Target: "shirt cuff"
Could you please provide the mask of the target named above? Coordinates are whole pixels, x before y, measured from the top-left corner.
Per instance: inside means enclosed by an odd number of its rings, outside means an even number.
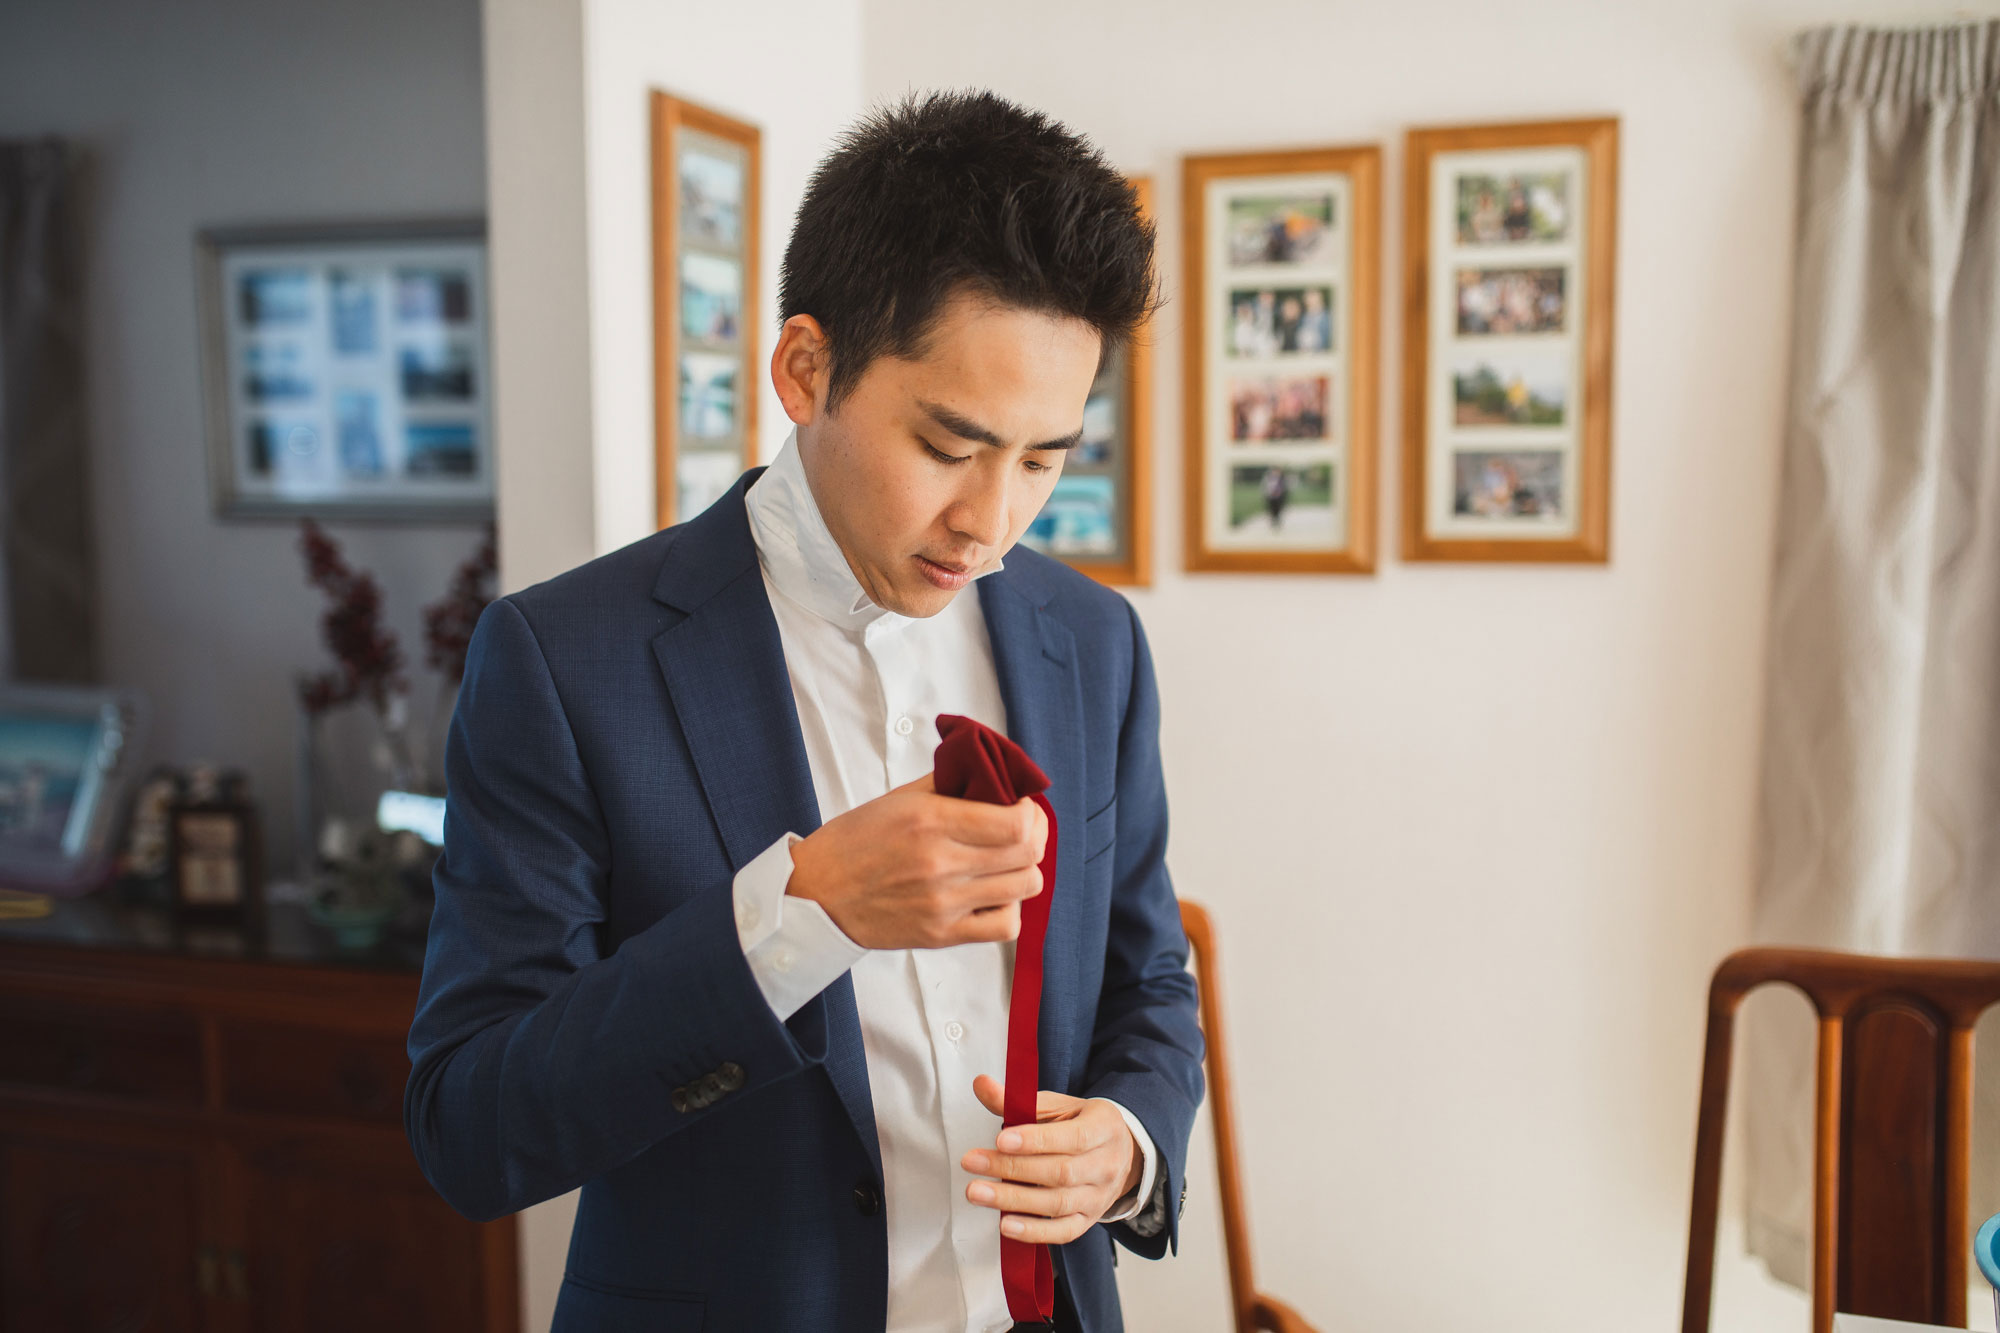
[[[1141,1212],[1156,1191],[1157,1153],[1152,1140],[1136,1116],[1120,1103],[1108,1098],[1101,1098],[1116,1109],[1124,1119],[1142,1154],[1142,1175],[1135,1190],[1113,1204],[1111,1209],[1099,1220],[1104,1223],[1126,1221]]]
[[[736,873],[732,886],[739,941],[757,984],[780,1022],[786,1020],[869,952],[846,935],[817,902],[785,893],[793,868],[790,847],[804,839],[789,831]]]

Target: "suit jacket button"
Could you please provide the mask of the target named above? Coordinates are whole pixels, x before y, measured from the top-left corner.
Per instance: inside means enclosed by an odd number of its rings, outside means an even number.
[[[724,1094],[725,1090],[717,1074],[713,1072],[703,1075],[696,1085],[699,1093],[705,1103],[711,1103]]]
[[[874,1216],[880,1208],[880,1197],[872,1182],[864,1180],[855,1186],[853,1195],[857,1209],[863,1216]]]
[[[726,1092],[733,1092],[743,1088],[746,1077],[745,1072],[741,1066],[733,1062],[725,1062],[717,1068],[720,1086]]]
[[[682,1113],[686,1113],[693,1109],[693,1104],[685,1087],[676,1087],[671,1093],[671,1103],[675,1111]]]

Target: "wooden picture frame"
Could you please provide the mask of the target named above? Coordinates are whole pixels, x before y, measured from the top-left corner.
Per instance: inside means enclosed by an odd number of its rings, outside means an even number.
[[[244,774],[231,771],[205,789],[191,788],[173,801],[168,810],[169,880],[173,910],[181,920],[257,924],[263,894],[261,844],[256,808],[249,798]]]
[[[1187,157],[1183,163],[1185,395],[1185,568],[1191,571],[1373,573],[1376,550],[1381,149],[1371,145]]]
[[[1084,440],[1069,454],[1047,504],[1021,539],[1022,543],[1062,561],[1106,586],[1148,586],[1151,572],[1152,326],[1150,322],[1136,330],[1124,348],[1107,363],[1094,382],[1086,408]],[[1129,177],[1143,215],[1154,217],[1151,177]],[[1108,540],[1110,550],[1094,551]]]
[[[758,360],[761,131],[754,126],[655,89],[651,96],[652,160],[656,523],[664,528],[699,513],[756,462],[758,405],[762,382]]]
[[[1610,454],[1617,194],[1618,122],[1615,118],[1410,130],[1405,151],[1403,556],[1410,561],[1607,563],[1609,558]]]

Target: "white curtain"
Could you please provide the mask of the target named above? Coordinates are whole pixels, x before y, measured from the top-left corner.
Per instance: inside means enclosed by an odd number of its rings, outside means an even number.
[[[1803,107],[1792,367],[1770,622],[1756,928],[1761,941],[1903,955],[2000,957],[2000,198],[2000,22],[1927,29],[1824,28],[1800,35],[1793,48]],[[1809,1122],[1796,1112],[1811,1081],[1810,1033],[1764,1023],[1746,1032],[1749,1238],[1781,1277],[1803,1283],[1809,1264]],[[1975,1175],[1993,1179],[1991,1153]]]

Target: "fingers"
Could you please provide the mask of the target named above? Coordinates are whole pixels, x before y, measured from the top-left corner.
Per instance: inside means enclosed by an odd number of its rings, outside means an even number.
[[[1078,1213],[1056,1218],[1025,1217],[1008,1215],[1002,1218],[1001,1227],[1003,1234],[1010,1238],[1037,1244],[1066,1244],[1080,1237],[1094,1224],[1096,1219]]]
[[[1006,1214],[1017,1214],[1029,1219],[1058,1219],[1076,1215],[1092,1221],[1103,1214],[1110,1201],[1107,1184],[1081,1187],[1038,1187],[1009,1182],[974,1181],[967,1188],[967,1197],[973,1203],[993,1208]]]
[[[1040,893],[1044,886],[1040,869],[1031,866],[989,874],[982,874],[962,880],[954,891],[963,910],[970,911],[1019,903]]]
[[[1000,1152],[1025,1155],[1086,1153],[1103,1146],[1113,1138],[1113,1126],[1103,1116],[1079,1114],[1064,1119],[1012,1126],[1002,1130],[997,1141]],[[1043,1105],[1038,1097],[1038,1115],[1044,1113]],[[1053,1094],[1043,1093],[1044,1099]]]
[[[1009,846],[1017,844],[1034,849],[1037,861],[1046,836],[1046,818],[1032,799],[1026,797],[1010,805],[999,805],[986,801],[941,796],[936,798],[936,815],[944,832],[955,841],[984,846]]]
[[[1063,1244],[1077,1238],[1103,1215],[1123,1177],[1120,1164],[1106,1148],[1115,1137],[1087,1101],[1044,1090],[1037,1095],[1037,1114],[1072,1117],[1002,1130],[1002,1141],[1013,1138],[1006,1151],[976,1149],[965,1154],[960,1166],[976,1175],[999,1177],[971,1181],[966,1188],[967,1200],[1002,1212],[1002,1233],[1029,1242]],[[1004,1084],[987,1074],[974,1080],[974,1094],[988,1110],[998,1115],[1003,1110]],[[1085,1145],[1074,1151],[1039,1151],[1032,1145],[1049,1143]]]
[[[1021,927],[1019,904],[1009,903],[1001,906],[979,909],[966,915],[952,928],[947,941],[949,945],[968,943],[990,943],[1018,939]]]
[[[1003,1153],[981,1149],[966,1153],[960,1165],[970,1173],[1017,1184],[1062,1189],[1083,1186],[1107,1186],[1114,1183],[1115,1164],[1108,1153],[1094,1152],[1079,1155],[1051,1154],[1024,1155]],[[1041,1211],[1007,1203],[1009,1211]],[[1057,1208],[1056,1212],[1073,1211],[1067,1208]]]
[[[1095,1111],[1085,1100],[1049,1090],[1040,1090],[1037,1094],[1036,1114],[1038,1119],[1078,1112],[1091,1115]],[[975,1077],[973,1088],[976,1097],[987,1110],[996,1115],[1004,1115],[1004,1084],[992,1075],[982,1074]]]

